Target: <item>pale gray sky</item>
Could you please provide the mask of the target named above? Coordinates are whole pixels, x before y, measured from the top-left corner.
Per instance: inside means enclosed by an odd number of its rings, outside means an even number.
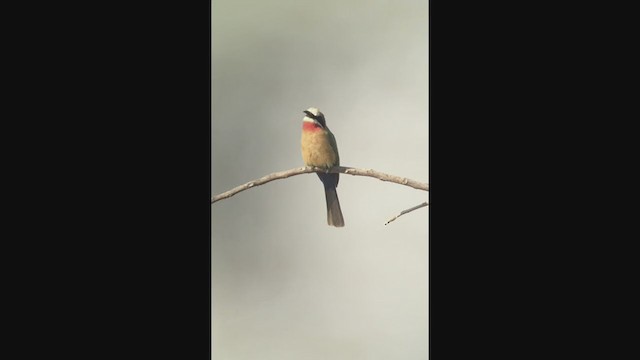
[[[323,186],[314,173],[268,183],[212,205],[213,351],[214,360],[275,359],[427,359],[428,208],[419,209],[385,226],[385,221],[400,211],[426,201],[428,193],[374,179],[342,175],[337,189],[346,225],[343,229],[327,226]],[[212,194],[216,194],[269,173],[302,166],[300,143],[303,110],[313,106],[321,110],[337,140],[342,165],[371,169],[427,182],[428,110],[428,4],[426,0],[310,1],[276,0],[269,1],[214,0],[212,6],[213,69],[212,110]]]

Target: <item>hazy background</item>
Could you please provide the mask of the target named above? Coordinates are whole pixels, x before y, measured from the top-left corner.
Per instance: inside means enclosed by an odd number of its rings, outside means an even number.
[[[346,224],[344,228],[328,227],[323,186],[314,173],[268,183],[212,205],[213,355],[215,360],[272,359],[427,359],[428,332],[428,261],[428,208],[419,209],[385,226],[385,221],[399,212],[427,200],[428,193],[366,177],[341,175],[338,192]],[[212,106],[212,194],[216,194],[269,173],[303,166],[299,143],[304,109],[317,106],[325,115],[328,126],[336,136],[342,165],[376,170],[426,182],[428,178],[428,62],[428,6],[426,0],[308,1],[276,0],[268,1],[212,0],[213,73]]]

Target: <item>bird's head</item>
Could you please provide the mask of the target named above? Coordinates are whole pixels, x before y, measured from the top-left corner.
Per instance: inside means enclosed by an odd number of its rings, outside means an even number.
[[[304,119],[303,117],[303,122],[307,122],[312,123],[323,128],[327,128],[326,127],[325,119],[323,113],[319,111],[320,110],[314,107],[311,107],[304,111],[305,115]]]

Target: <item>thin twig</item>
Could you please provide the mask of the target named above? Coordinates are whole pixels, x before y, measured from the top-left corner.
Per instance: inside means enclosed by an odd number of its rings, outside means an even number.
[[[402,215],[410,212],[422,207],[426,207],[428,204],[429,203],[425,202],[421,204],[420,204],[409,209],[403,211],[399,214],[388,220],[385,224],[386,225],[395,220]]]
[[[308,173],[317,172],[342,173],[357,176],[366,176],[411,187],[420,190],[429,191],[429,184],[419,182],[409,179],[383,173],[370,169],[361,169],[339,166],[327,170],[323,168],[311,167],[306,167],[296,168],[284,171],[273,173],[249,182],[217,195],[210,200],[212,204],[216,202],[230,197],[238,193],[256,186],[262,185],[271,181]]]

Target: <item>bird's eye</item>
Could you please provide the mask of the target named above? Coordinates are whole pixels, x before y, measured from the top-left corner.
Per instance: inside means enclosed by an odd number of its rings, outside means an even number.
[[[310,118],[317,119],[317,118],[314,114],[310,112],[305,110],[304,113],[310,117]]]

